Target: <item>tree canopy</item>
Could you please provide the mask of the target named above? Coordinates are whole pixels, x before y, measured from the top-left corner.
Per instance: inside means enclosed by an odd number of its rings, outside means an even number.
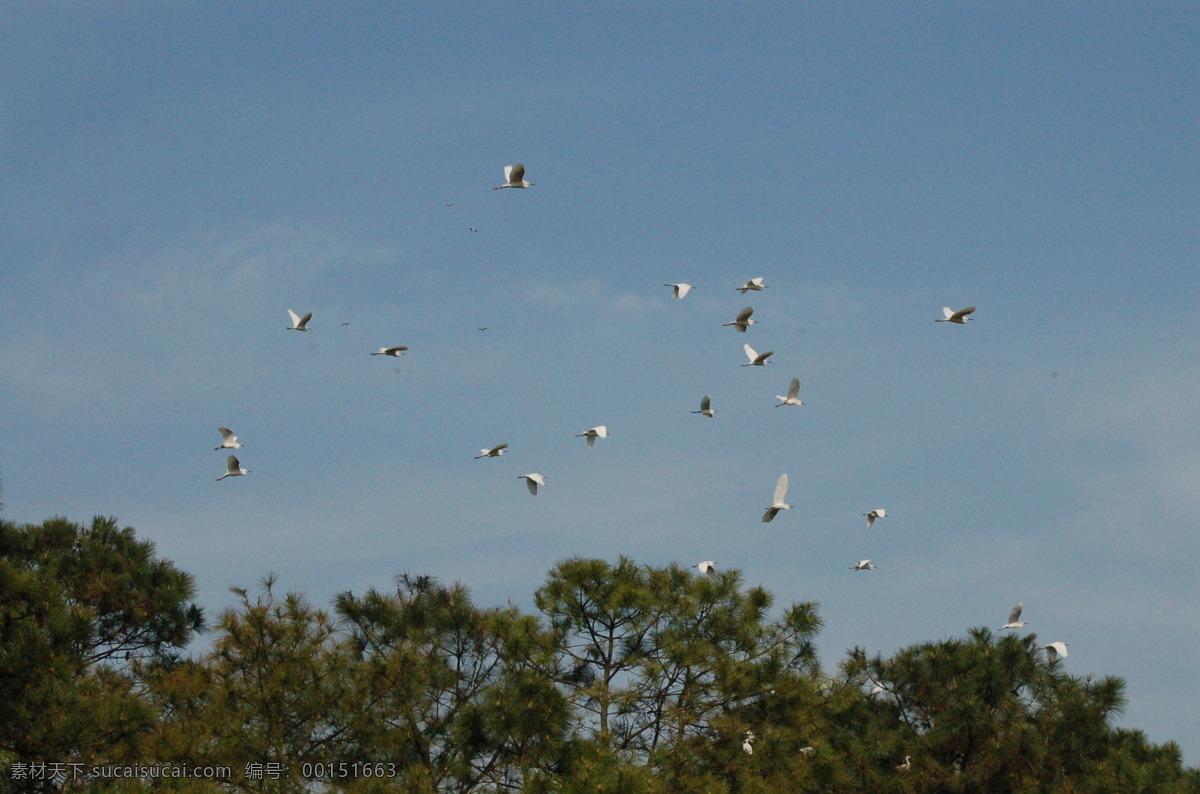
[[[1122,679],[1073,676],[1041,651],[1034,636],[970,629],[965,636],[907,647],[887,657],[852,648],[834,672],[823,671],[814,646],[822,621],[813,602],[776,606],[770,592],[745,584],[737,570],[700,576],[686,568],[578,558],[557,563],[534,595],[535,611],[475,605],[466,586],[403,573],[390,589],[340,593],[326,612],[267,576],[255,592],[234,588],[237,602],[217,616],[209,649],[186,658],[179,653],[205,624],[192,598],[192,579],[112,519],[97,518],[87,527],[56,518],[39,525],[0,524],[0,760],[8,771],[0,790],[466,792],[896,792],[1200,792],[1200,770],[1184,767],[1177,744],[1151,744],[1141,732],[1112,726],[1125,701]],[[193,770],[228,769],[224,777],[90,779],[33,779],[27,770],[48,763],[181,765]]]

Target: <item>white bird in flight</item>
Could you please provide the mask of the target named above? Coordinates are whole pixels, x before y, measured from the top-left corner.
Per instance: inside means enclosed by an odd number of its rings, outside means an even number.
[[[608,434],[607,427],[602,425],[594,427],[580,434],[576,434],[576,437],[585,437],[588,448],[592,448],[597,438],[605,439]]]
[[[489,449],[481,449],[481,454],[475,457],[476,460],[487,457],[488,458],[501,456],[508,447],[508,443],[501,443]]]
[[[220,446],[214,448],[214,450],[227,449],[238,449],[242,448],[237,436],[227,427],[219,427],[218,429],[222,436],[223,440]]]
[[[1057,641],[1042,647],[1047,652],[1048,662],[1054,662],[1061,658],[1068,658],[1068,643]]]
[[[773,503],[767,508],[762,518],[762,523],[770,523],[780,511],[790,509],[791,505],[785,503],[785,500],[788,488],[788,477],[786,473],[780,476],[775,487]]]
[[[378,355],[385,355],[393,357],[397,357],[403,355],[409,348],[406,346],[396,346],[392,347],[382,347],[377,351],[369,354],[373,356]]]
[[[240,476],[250,473],[250,471],[241,467],[238,458],[232,454],[227,457],[227,472],[216,480],[221,481],[227,477]]]
[[[867,570],[867,571],[876,569],[879,567],[872,564],[870,559],[860,560],[851,570]]]
[[[1015,629],[1019,629],[1024,627],[1027,623],[1019,621],[1023,607],[1022,603],[1018,602],[1013,608],[1007,622],[1000,630]]]
[[[722,328],[732,326],[737,331],[744,334],[750,325],[758,324],[751,317],[754,311],[753,307],[747,306],[741,310],[733,322],[722,324]]]
[[[758,277],[750,280],[740,287],[736,288],[735,289],[745,295],[747,291],[761,291],[767,288],[763,283],[764,279],[763,277]]]
[[[744,344],[744,350],[750,362],[740,365],[744,367],[749,366],[764,366],[769,363],[766,359],[773,354],[773,351],[768,351],[761,354],[757,353],[749,344]]]
[[[669,283],[663,285],[665,286],[672,287],[672,298],[677,299],[683,299],[693,287],[692,285],[685,283]]]
[[[944,317],[935,320],[935,322],[949,322],[959,324],[964,324],[973,319],[966,316],[976,311],[976,307],[969,306],[956,311],[948,307],[943,307]]]
[[[699,571],[713,577],[717,577],[718,573],[715,567],[716,563],[710,560],[708,561],[703,561],[691,567],[697,567]]]
[[[716,411],[711,406],[710,396],[706,396],[702,398],[700,405],[700,410],[690,412],[696,414],[700,414],[709,418],[713,418]]]
[[[866,525],[869,530],[872,527],[875,520],[878,519],[886,518],[886,510],[882,508],[879,508],[863,514],[866,518]]]
[[[798,406],[806,404],[798,398],[799,386],[799,381],[798,377],[793,377],[786,396],[780,395],[776,395],[777,399],[782,401],[774,407],[793,406]]]
[[[312,316],[312,312],[306,313],[302,318],[289,308],[288,313],[292,321],[293,325],[288,327],[288,330],[308,331],[307,324],[310,320]]]
[[[519,475],[518,479],[525,479],[527,487],[532,495],[537,495],[539,486],[545,486],[545,477],[539,473],[531,473],[524,475]]]
[[[506,184],[493,187],[494,190],[506,188],[527,188],[535,184],[524,180],[525,167],[521,162],[516,164],[505,166],[504,173]]]

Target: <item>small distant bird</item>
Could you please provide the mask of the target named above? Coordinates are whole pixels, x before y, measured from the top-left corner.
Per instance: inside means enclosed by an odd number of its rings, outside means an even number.
[[[718,573],[715,567],[716,563],[710,560],[701,562],[691,567],[697,567],[699,571],[713,577],[717,576]]]
[[[870,558],[865,560],[861,560],[850,570],[873,570],[879,567],[872,564]]]
[[[743,736],[743,742],[742,747],[745,753],[749,755],[753,755],[753,743],[757,738],[753,731],[747,731]]]
[[[481,327],[476,329],[478,333],[479,332],[484,332],[490,329],[487,327]]]
[[[1018,602],[1013,608],[1007,622],[1000,630],[1015,629],[1019,629],[1025,626],[1026,622],[1019,621],[1023,607],[1022,603]]]
[[[509,445],[506,442],[495,446],[489,449],[481,449],[481,454],[475,457],[475,459],[498,457],[502,455]]]
[[[350,322],[348,321],[346,322],[342,322],[340,325],[343,327],[349,326],[350,324]]]
[[[539,473],[531,473],[524,475],[519,475],[518,479],[525,479],[527,487],[532,495],[537,495],[539,486],[545,486],[545,477]]]
[[[752,347],[745,343],[744,350],[750,362],[740,366],[765,366],[768,362],[767,360],[769,356],[773,355],[773,351],[768,351],[761,354],[757,353]]]
[[[732,326],[737,331],[741,333],[745,333],[749,326],[756,324],[755,320],[751,319],[754,309],[748,306],[741,310],[733,322],[722,324],[722,328]]]
[[[798,377],[793,377],[790,384],[787,395],[776,395],[776,398],[782,401],[774,407],[793,406],[798,406],[806,404],[798,398],[799,385],[799,381]]]
[[[293,311],[289,308],[288,312],[293,324],[287,330],[308,331],[307,324],[310,320],[312,316],[312,312],[306,313],[302,318]]]
[[[700,405],[700,410],[690,412],[696,414],[700,414],[709,418],[713,418],[716,411],[711,406],[710,396],[706,396],[702,398]]]
[[[815,748],[811,746],[808,746],[801,748],[797,751],[804,755],[810,755],[815,752]]]
[[[943,307],[944,317],[935,320],[935,322],[949,322],[959,324],[964,324],[973,319],[966,316],[976,311],[976,307],[969,306],[956,311],[948,307]]]
[[[767,508],[762,518],[762,523],[770,523],[780,511],[790,509],[791,505],[786,504],[784,501],[786,497],[789,483],[787,473],[781,475],[777,482],[774,493],[773,503]]]
[[[1052,663],[1056,661],[1060,658],[1068,658],[1068,643],[1057,641],[1042,647],[1047,653],[1048,661]]]
[[[238,441],[238,437],[232,433],[230,429],[226,427],[219,427],[218,429],[222,436],[223,440],[220,446],[214,448],[214,450],[227,449],[239,449],[243,447]]]
[[[663,285],[665,286],[672,287],[672,298],[677,299],[683,299],[693,287],[692,285],[685,283],[669,283]]]
[[[396,346],[392,347],[382,347],[377,351],[369,354],[373,356],[378,355],[385,355],[393,357],[397,357],[403,355],[409,348],[406,346]]]
[[[492,188],[495,190],[506,188],[527,188],[535,184],[524,180],[525,167],[521,162],[504,167],[504,172],[506,183]]]
[[[250,473],[250,471],[241,467],[238,458],[232,454],[227,457],[227,472],[216,480],[221,481],[227,477],[240,476]]]
[[[473,233],[478,233],[478,229],[474,227],[468,227],[468,230]]]
[[[762,277],[758,277],[750,280],[740,287],[736,288],[735,289],[745,295],[747,291],[762,291],[767,287],[763,284],[764,278]]]
[[[863,514],[866,518],[866,525],[869,530],[872,527],[875,520],[878,519],[886,518],[886,510],[882,508],[879,508]]]
[[[899,770],[905,771],[911,768],[911,757],[906,754],[904,762],[896,767]]]
[[[599,438],[603,439],[607,437],[608,432],[606,426],[596,426],[580,434],[576,434],[576,437],[585,437],[588,448],[592,448],[596,439]]]
[[[446,203],[445,202],[444,207],[450,207],[454,206],[454,202],[449,202],[451,203]]]

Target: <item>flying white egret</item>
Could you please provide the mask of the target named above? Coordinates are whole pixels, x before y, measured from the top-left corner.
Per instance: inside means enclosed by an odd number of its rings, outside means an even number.
[[[1008,621],[1000,630],[1015,629],[1019,629],[1024,627],[1026,623],[1019,620],[1021,615],[1023,606],[1019,601],[1013,608],[1010,614]]]
[[[799,381],[798,377],[793,377],[786,396],[776,394],[776,398],[782,401],[774,407],[793,406],[798,406],[806,404],[798,398],[799,386]]]
[[[468,227],[469,232],[474,233],[478,233],[478,229],[474,227]]]
[[[811,746],[807,746],[799,749],[798,752],[803,755],[810,755],[815,752],[815,748]]]
[[[713,418],[716,411],[711,408],[711,403],[710,396],[706,396],[702,398],[700,405],[700,410],[690,412],[696,414],[700,414],[709,418]]]
[[[722,328],[732,326],[737,331],[744,334],[750,325],[758,324],[751,317],[754,311],[753,307],[747,306],[741,310],[733,322],[722,324]]]
[[[969,306],[956,311],[948,307],[943,307],[944,317],[935,320],[935,322],[949,322],[959,324],[964,324],[974,318],[966,317],[977,309],[973,306]]]
[[[886,510],[882,508],[879,508],[863,514],[866,518],[866,525],[869,530],[872,527],[875,520],[878,519],[886,518]]]
[[[594,427],[580,434],[576,434],[576,437],[585,437],[588,448],[592,448],[597,438],[605,439],[608,434],[607,427],[602,425]]]
[[[761,354],[757,353],[750,345],[744,343],[744,350],[750,362],[741,365],[742,367],[751,366],[764,366],[769,363],[767,360],[769,356],[773,355],[773,351],[768,351]]]
[[[231,454],[227,458],[227,472],[216,480],[220,481],[228,477],[245,475],[251,472],[249,470],[242,468],[237,457]]]
[[[905,771],[911,768],[911,756],[907,755],[906,754],[904,762],[896,767],[899,770]]]
[[[527,188],[535,184],[524,180],[525,166],[521,163],[505,166],[504,173],[506,184],[493,187],[494,190],[506,188]]]
[[[762,277],[758,277],[750,280],[740,287],[736,288],[735,289],[745,295],[747,291],[762,291],[767,287],[763,284],[764,278]]]
[[[697,567],[699,571],[713,577],[719,576],[715,567],[716,563],[710,560],[701,562],[691,567]]]
[[[214,450],[227,449],[238,449],[242,448],[237,436],[227,427],[219,427],[218,429],[222,436],[223,440],[220,446],[214,448]]]
[[[872,564],[870,558],[865,560],[861,560],[852,567],[851,570],[865,570],[867,571],[876,569],[879,567]]]
[[[488,458],[501,456],[508,447],[508,443],[501,443],[489,449],[481,449],[481,454],[475,457],[476,460],[487,457]]]
[[[685,283],[668,283],[663,286],[673,287],[672,294],[672,298],[677,299],[683,299],[693,287],[692,285]]]
[[[539,473],[531,473],[524,475],[519,475],[518,478],[526,480],[527,487],[532,495],[537,495],[538,491],[538,486],[545,486],[545,477]]]
[[[288,313],[292,321],[293,325],[288,327],[288,330],[308,331],[307,324],[310,320],[312,316],[312,312],[306,313],[302,318],[289,308]]]
[[[379,355],[385,355],[393,357],[397,357],[403,355],[409,348],[406,346],[396,346],[392,347],[382,347],[376,352],[371,353],[372,356]]]
[[[767,508],[762,518],[762,523],[768,523],[773,520],[779,511],[790,509],[791,505],[784,503],[788,488],[788,477],[786,473],[780,476],[775,487],[773,503]]]
[[[1056,661],[1060,658],[1068,658],[1068,643],[1057,641],[1042,647],[1047,653],[1048,661],[1052,663]]]

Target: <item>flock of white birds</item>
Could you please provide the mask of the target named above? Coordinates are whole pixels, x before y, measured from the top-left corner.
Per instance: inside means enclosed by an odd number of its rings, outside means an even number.
[[[792,508],[787,502],[788,476],[785,472],[779,476],[775,486],[772,503],[766,507],[761,520],[768,524],[781,512]],[[504,167],[505,183],[491,189],[525,189],[535,184],[524,180],[525,168],[523,164],[518,163]],[[744,334],[758,322],[753,317],[755,307],[747,306],[740,310],[733,321],[722,325]],[[961,309],[943,308],[943,316],[934,321],[965,325],[977,307],[968,306]],[[799,397],[800,382],[798,377],[792,377],[786,395],[775,395],[780,402],[774,407],[799,406],[806,405]],[[774,351],[759,352],[746,343],[743,348],[748,361],[741,367],[767,366]],[[530,494],[536,496],[546,484],[547,476],[535,471],[516,477],[524,480]],[[584,439],[589,449],[594,447],[596,440],[609,438],[607,425],[599,425],[575,435]],[[227,457],[225,473],[217,481],[250,473],[234,454]],[[1051,662],[1068,657],[1068,643],[1058,641],[1042,646]],[[300,315],[288,308],[291,324],[287,329],[306,333],[313,313]],[[236,450],[243,448],[237,437],[228,427],[219,427],[223,442],[216,449]],[[749,292],[761,292],[768,288],[763,277],[756,277],[733,289],[744,296]],[[1027,624],[1019,620],[1024,606],[1019,602],[1013,609],[1006,624],[998,630],[1021,629]],[[663,285],[671,288],[671,298],[682,300],[696,287],[683,281]],[[508,442],[481,449],[475,460],[501,457],[508,448]],[[711,396],[706,395],[701,399],[699,410],[690,412],[708,418],[714,418],[717,411],[712,407]],[[371,354],[398,357],[408,351],[408,346],[398,345],[380,348]],[[693,565],[701,574],[719,576],[716,561],[708,560]],[[877,508],[865,513],[867,530],[872,528],[876,520],[886,518],[885,508]],[[869,559],[862,559],[850,568],[855,571],[871,571],[879,568]],[[743,750],[752,755],[755,734],[748,731],[743,738]],[[911,762],[907,755],[898,769],[907,770]],[[478,232],[473,226],[468,231]]]

